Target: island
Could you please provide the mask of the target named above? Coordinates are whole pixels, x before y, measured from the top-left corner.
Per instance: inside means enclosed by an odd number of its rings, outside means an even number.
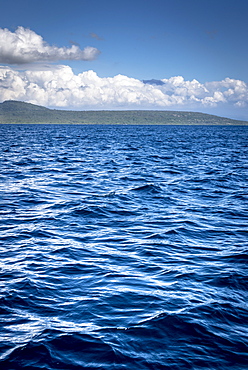
[[[241,121],[198,112],[174,111],[142,110],[94,110],[78,111],[51,109],[42,106],[20,101],[8,100],[0,104],[0,124],[100,124],[139,125],[248,125],[248,121]]]

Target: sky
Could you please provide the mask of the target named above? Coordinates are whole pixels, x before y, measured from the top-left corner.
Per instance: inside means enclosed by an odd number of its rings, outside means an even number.
[[[116,110],[137,109],[195,111],[219,115],[232,118],[248,120],[248,0],[50,0],[0,0],[1,9],[0,22],[0,102],[7,100],[18,100],[53,108],[83,110],[99,110],[112,109]]]

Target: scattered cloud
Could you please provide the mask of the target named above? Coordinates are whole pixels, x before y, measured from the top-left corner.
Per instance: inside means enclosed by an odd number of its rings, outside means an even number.
[[[80,44],[77,42],[72,40],[68,41],[71,43],[69,44],[75,45],[80,47]]]
[[[18,71],[5,66],[0,67],[0,100],[20,100],[50,107],[60,107],[78,109],[189,109],[199,109],[215,107],[221,105],[241,107],[248,105],[248,85],[243,81],[227,78],[221,81],[208,82],[203,84],[196,80],[188,81],[181,76],[172,77],[168,79],[158,80],[142,81],[122,75],[118,75],[113,77],[101,78],[92,70],[86,71],[77,75],[73,71],[69,66],[61,65],[36,70]]]
[[[13,32],[7,29],[0,29],[0,63],[9,64],[24,64],[45,61],[72,60],[82,60],[87,61],[95,59],[99,55],[100,51],[93,47],[88,46],[82,50],[77,45],[73,45],[70,47],[63,47],[51,46],[44,41],[42,37],[31,30],[20,26]]]
[[[211,39],[214,39],[216,36],[218,32],[217,30],[207,30],[206,33]]]
[[[92,32],[91,34],[90,32],[90,37],[94,38],[99,41],[101,41],[105,40],[98,35],[97,34]]]

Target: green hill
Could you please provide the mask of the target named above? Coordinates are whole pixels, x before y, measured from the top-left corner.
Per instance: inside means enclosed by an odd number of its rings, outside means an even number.
[[[24,123],[50,123],[85,124],[129,124],[152,125],[156,124],[161,125],[248,125],[248,121],[241,121],[195,112],[167,111],[134,110],[118,111],[77,111],[55,110],[32,104],[18,101],[6,101],[0,104],[0,123],[15,123],[19,124]]]

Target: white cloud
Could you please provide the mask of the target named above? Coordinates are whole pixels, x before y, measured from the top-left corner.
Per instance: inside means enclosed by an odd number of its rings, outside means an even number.
[[[223,106],[244,107],[248,102],[248,87],[243,81],[227,78],[221,81],[208,82],[203,84],[196,80],[188,81],[180,76],[162,80],[163,84],[156,85],[143,82],[139,80],[122,75],[118,75],[113,77],[101,78],[93,71],[86,71],[76,75],[69,66],[60,65],[47,68],[43,67],[37,70],[17,71],[7,67],[0,67],[0,100],[21,100],[49,107],[61,107],[73,109],[187,109],[202,109]]]
[[[11,64],[22,64],[43,61],[73,60],[87,60],[87,61],[95,59],[98,55],[100,53],[98,49],[89,46],[82,50],[77,45],[73,45],[70,47],[63,47],[51,46],[46,43],[40,35],[29,29],[19,26],[14,33],[6,29],[0,29],[0,63]]]

